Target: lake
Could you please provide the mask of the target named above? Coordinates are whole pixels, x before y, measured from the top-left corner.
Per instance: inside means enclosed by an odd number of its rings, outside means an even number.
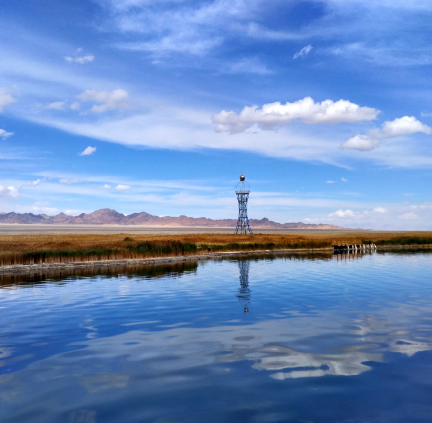
[[[432,253],[392,253],[388,252],[346,257],[325,255],[290,255],[247,259],[211,261],[166,267],[142,268],[122,273],[88,274],[69,276],[2,278],[0,284],[0,422],[82,423],[137,422],[173,423],[178,422],[427,422],[432,421]]]

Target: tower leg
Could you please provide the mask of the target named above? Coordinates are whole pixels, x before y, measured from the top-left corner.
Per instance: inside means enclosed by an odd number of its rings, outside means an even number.
[[[252,230],[251,230],[247,214],[247,204],[249,192],[240,192],[236,192],[239,205],[239,213],[238,220],[236,225],[235,234],[253,234]]]

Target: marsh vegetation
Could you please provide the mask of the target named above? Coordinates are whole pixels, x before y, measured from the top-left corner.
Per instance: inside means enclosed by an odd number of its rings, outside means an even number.
[[[190,255],[228,251],[246,251],[300,249],[318,249],[329,248],[333,245],[346,243],[350,244],[373,243],[380,245],[419,245],[432,244],[432,232],[392,232],[334,233],[328,232],[318,233],[299,235],[266,234],[244,235],[208,234],[159,235],[101,234],[32,235],[20,235],[0,236],[0,265],[70,262],[131,259],[157,257]]]

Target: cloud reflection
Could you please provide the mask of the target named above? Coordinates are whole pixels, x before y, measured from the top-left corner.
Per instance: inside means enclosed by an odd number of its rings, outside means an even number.
[[[103,361],[124,357],[127,361],[140,362],[153,372],[166,374],[168,372],[187,371],[197,367],[220,363],[234,363],[242,361],[251,361],[253,369],[269,372],[269,377],[278,380],[332,375],[337,376],[354,376],[370,370],[369,362],[384,362],[386,353],[391,352],[411,356],[419,352],[432,350],[432,333],[427,333],[423,330],[407,329],[416,322],[407,320],[403,317],[410,313],[415,320],[414,308],[420,313],[419,307],[403,305],[398,309],[383,309],[380,314],[388,316],[373,320],[369,316],[355,320],[356,326],[350,326],[331,312],[317,317],[299,317],[267,320],[245,326],[223,326],[203,328],[184,327],[168,328],[157,331],[145,331],[135,330],[108,338],[90,340],[85,343],[86,356],[96,357]]]
[[[242,359],[251,360],[255,362],[252,367],[258,370],[274,371],[279,370],[290,370],[285,372],[272,373],[270,377],[277,380],[292,379],[308,377],[319,377],[328,375],[343,376],[351,376],[360,374],[371,369],[371,368],[363,363],[372,361],[377,362],[383,362],[382,353],[370,353],[360,350],[355,346],[347,347],[344,352],[328,354],[303,352],[299,351],[276,344],[271,344],[251,352],[246,350],[244,355],[236,353],[232,357],[236,361]],[[224,356],[224,361],[230,361],[230,356]]]

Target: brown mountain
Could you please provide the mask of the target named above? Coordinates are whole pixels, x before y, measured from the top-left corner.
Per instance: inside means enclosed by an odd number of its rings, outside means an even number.
[[[70,216],[63,213],[54,216],[50,216],[43,214],[39,215],[30,213],[0,213],[0,223],[11,224],[83,224],[102,225],[106,224],[129,225],[184,227],[236,227],[236,219],[231,219],[213,220],[205,217],[195,218],[182,215],[178,217],[163,216],[161,217],[149,214],[144,212],[125,215],[111,209],[100,209],[88,214],[83,213],[78,216]],[[338,226],[326,224],[307,224],[300,222],[283,224],[265,218],[261,219],[250,219],[251,228],[274,229],[345,229]]]

